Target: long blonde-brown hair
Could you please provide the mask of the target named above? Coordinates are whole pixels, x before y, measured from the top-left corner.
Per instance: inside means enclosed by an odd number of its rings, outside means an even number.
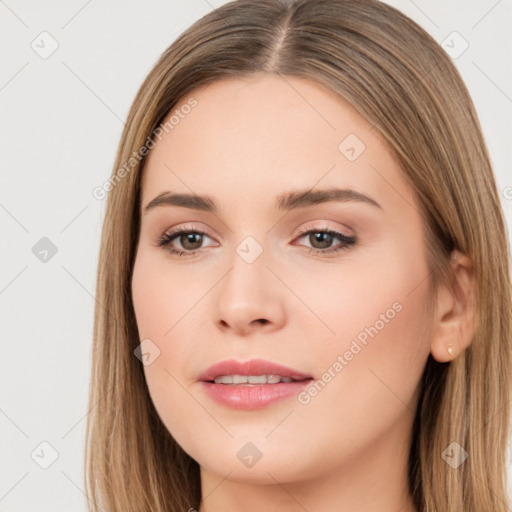
[[[199,507],[201,496],[199,465],[180,448],[162,423],[150,399],[141,363],[134,354],[139,342],[131,294],[131,277],[138,240],[141,181],[144,159],[139,152],[176,104],[196,87],[225,77],[246,76],[259,71],[312,79],[340,95],[374,126],[393,150],[422,205],[432,288],[450,279],[449,255],[454,248],[468,255],[474,263],[478,326],[470,346],[450,363],[439,363],[429,356],[422,379],[409,460],[410,491],[419,512],[507,512],[506,449],[509,431],[509,402],[511,398],[511,296],[508,243],[498,194],[479,121],[465,85],[449,57],[423,29],[397,10],[375,0],[242,0],[223,5],[193,24],[162,55],[137,92],[122,135],[110,183],[98,267],[91,387],[85,458],[86,488],[92,510],[152,512],[184,511]],[[454,441],[468,451],[468,459],[456,469],[447,464],[441,454]]]

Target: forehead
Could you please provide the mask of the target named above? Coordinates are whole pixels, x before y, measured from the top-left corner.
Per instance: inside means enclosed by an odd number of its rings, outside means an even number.
[[[143,182],[143,204],[166,190],[215,196],[221,201],[251,200],[269,202],[281,191],[319,186],[351,187],[396,202],[397,194],[415,201],[405,181],[395,157],[375,128],[336,93],[309,79],[265,74],[248,77],[223,79],[198,88],[180,100],[164,121],[168,128],[150,151],[145,166]]]

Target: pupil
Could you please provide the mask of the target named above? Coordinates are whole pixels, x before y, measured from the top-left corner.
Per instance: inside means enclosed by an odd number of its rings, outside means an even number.
[[[182,240],[182,244],[184,248],[188,249],[192,249],[192,250],[200,247],[201,243],[201,235],[198,233],[190,233],[182,236],[184,237],[186,242],[183,245],[183,237]],[[189,242],[192,244],[199,242],[199,246],[197,247],[193,246],[193,247],[186,246]]]
[[[310,241],[314,247],[316,242],[320,242],[321,246],[316,248],[328,248],[330,245],[332,236],[328,233],[324,233],[318,232],[310,235]],[[314,241],[315,243],[312,242]]]

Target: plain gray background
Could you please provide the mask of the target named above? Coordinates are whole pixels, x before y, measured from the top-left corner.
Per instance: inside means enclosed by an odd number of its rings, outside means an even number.
[[[87,410],[97,257],[105,203],[92,197],[92,189],[109,179],[123,124],[136,91],[160,55],[186,27],[224,1],[106,1],[90,0],[56,1],[0,0],[1,39],[0,96],[0,140],[3,170],[0,187],[0,215],[2,228],[0,294],[2,313],[2,354],[0,420],[1,435],[0,512],[86,511],[86,502],[83,492],[83,447]],[[487,141],[510,230],[512,187],[510,168],[512,131],[511,0],[450,1],[394,0],[389,2],[423,26],[438,41],[453,41],[454,52],[460,52],[466,43],[470,46],[454,60],[473,97]]]

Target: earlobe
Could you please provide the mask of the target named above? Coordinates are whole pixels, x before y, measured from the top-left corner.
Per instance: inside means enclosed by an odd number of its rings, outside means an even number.
[[[438,362],[448,362],[454,359],[470,345],[476,330],[476,281],[473,263],[469,257],[457,250],[453,250],[451,257],[451,274],[452,278],[450,283],[440,285],[437,294],[437,310],[433,320],[433,331],[431,343],[431,354]]]

